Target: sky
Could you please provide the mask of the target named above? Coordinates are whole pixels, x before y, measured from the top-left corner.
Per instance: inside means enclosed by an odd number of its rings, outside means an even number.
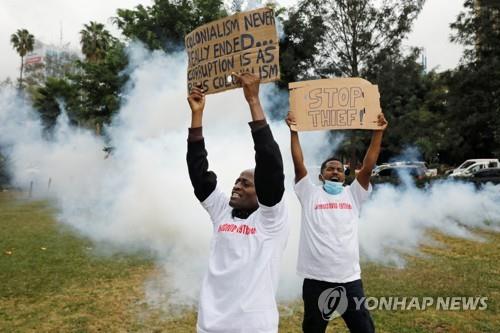
[[[137,4],[150,5],[152,0],[70,0],[26,0],[22,1],[14,0],[0,0],[0,49],[2,56],[0,62],[0,82],[7,77],[14,78],[18,76],[20,58],[10,44],[10,35],[21,28],[26,28],[45,44],[59,44],[62,28],[63,42],[70,42],[70,47],[79,50],[79,32],[85,24],[92,20],[107,24],[108,29],[115,35],[119,37],[119,32],[109,19],[116,14],[116,8],[134,8]],[[456,66],[461,56],[462,48],[449,42],[450,29],[449,24],[454,21],[461,9],[463,1],[459,0],[427,0],[422,12],[414,24],[414,28],[405,44],[409,46],[425,47],[429,69],[445,70]],[[287,6],[297,4],[297,0],[280,0],[280,4]]]

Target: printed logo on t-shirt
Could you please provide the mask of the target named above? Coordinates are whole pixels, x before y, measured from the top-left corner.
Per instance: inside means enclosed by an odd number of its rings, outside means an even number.
[[[220,224],[217,231],[219,232],[240,233],[238,234],[252,235],[256,233],[256,229],[255,227],[251,227],[245,224],[243,224],[239,225],[230,223]]]
[[[322,209],[341,209],[352,210],[352,206],[350,203],[346,202],[329,202],[327,203],[323,203],[315,204],[314,208],[315,210]]]

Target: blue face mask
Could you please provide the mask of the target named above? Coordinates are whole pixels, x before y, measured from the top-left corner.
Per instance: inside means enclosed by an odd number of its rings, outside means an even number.
[[[328,193],[333,195],[337,195],[341,193],[343,190],[343,184],[342,182],[338,182],[326,180],[324,182],[323,189]]]

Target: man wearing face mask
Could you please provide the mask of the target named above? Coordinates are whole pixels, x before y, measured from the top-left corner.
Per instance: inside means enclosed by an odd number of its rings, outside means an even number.
[[[291,128],[295,123],[293,116],[289,114],[286,120],[291,132],[291,150],[295,173],[295,191],[302,206],[301,229],[297,270],[299,275],[304,276],[303,289],[304,315],[302,327],[304,333],[321,333],[325,331],[334,310],[339,312],[351,333],[369,333],[375,331],[373,322],[367,309],[360,301],[364,296],[359,261],[358,220],[361,207],[368,197],[371,191],[370,177],[379,155],[383,133],[388,123],[383,115],[379,113],[377,121],[380,129],[373,132],[370,145],[363,160],[363,165],[351,186],[344,186],[345,174],[342,162],[333,157],[324,161],[321,166],[319,178],[321,186],[314,185],[305,166],[298,133]],[[342,297],[346,298],[346,302],[342,304]]]

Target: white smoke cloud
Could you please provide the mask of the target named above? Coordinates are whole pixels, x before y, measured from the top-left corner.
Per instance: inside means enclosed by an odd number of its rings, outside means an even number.
[[[41,124],[33,109],[12,90],[0,90],[0,143],[8,157],[15,185],[26,188],[33,182],[35,196],[51,198],[58,209],[58,219],[99,243],[111,244],[117,251],[146,250],[154,255],[163,274],[145,281],[148,300],[160,306],[167,304],[196,305],[201,279],[207,265],[211,226],[208,217],[195,198],[189,181],[185,159],[187,130],[190,122],[190,113],[186,98],[185,71],[187,64],[184,54],[165,55],[161,52],[149,52],[137,44],[130,47],[130,83],[123,93],[124,103],[118,115],[106,130],[115,149],[111,157],[104,159],[103,149],[105,142],[90,131],[69,127],[65,116],[60,116],[52,141],[43,140]],[[487,186],[482,190],[476,190],[469,185],[444,182],[423,190],[408,186],[400,188],[387,185],[381,185],[363,211],[360,229],[361,250],[370,261],[402,263],[399,253],[415,252],[425,239],[425,229],[434,228],[446,233],[463,237],[472,236],[467,227],[485,227],[484,220],[490,221],[490,228],[497,228],[500,220],[499,186]],[[208,96],[204,118],[204,131],[211,169],[217,173],[220,187],[229,192],[239,171],[254,166],[254,152],[248,122],[252,118],[240,89]],[[290,212],[292,231],[284,257],[279,294],[280,299],[293,299],[299,295],[301,282],[295,271],[300,223],[300,207],[293,191],[293,168],[290,153],[288,129],[282,121],[273,123],[271,127],[283,153],[286,176],[286,197]],[[326,132],[300,133],[306,159],[310,166],[317,166],[341,143],[342,135],[331,141]],[[269,108],[286,104],[287,97],[268,84],[262,87],[263,104]],[[286,114],[286,106],[281,106],[280,114]]]
[[[422,190],[412,186],[379,185],[371,200],[365,205],[360,223],[360,246],[364,256],[370,260],[378,262],[396,264],[400,266],[404,265],[403,254],[412,254],[417,252],[418,246],[430,241],[426,236],[426,230],[437,230],[443,233],[457,237],[480,240],[470,229],[477,228],[499,231],[500,217],[500,185],[487,184],[480,191],[472,184],[448,181],[440,181]]]

